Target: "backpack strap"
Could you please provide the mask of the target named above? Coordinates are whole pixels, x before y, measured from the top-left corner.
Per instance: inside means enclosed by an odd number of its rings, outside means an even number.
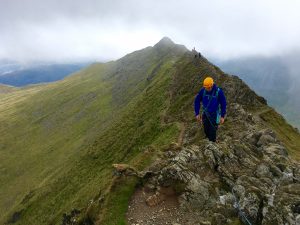
[[[202,102],[206,94],[206,90],[204,88],[202,99]]]
[[[210,104],[212,99],[213,99],[213,96],[212,95],[208,95],[209,99],[209,101],[206,107],[203,106],[204,113],[205,112],[206,112]],[[203,100],[206,95],[206,90],[204,88],[203,96]]]
[[[207,105],[208,106],[204,108],[203,106],[204,111],[206,111],[210,104],[212,99],[213,99],[214,96],[218,101],[218,96],[220,88],[218,87],[216,91],[214,91],[216,92],[211,94],[213,95],[209,95],[209,101]],[[206,95],[206,91],[204,88],[203,94],[202,101]],[[220,106],[219,104],[217,112],[218,111],[220,111]]]
[[[214,97],[218,98],[218,93],[219,95],[220,88],[218,87],[214,94],[215,95],[211,95],[209,96],[210,98]],[[204,88],[202,99],[204,99],[204,98],[206,94],[206,90]]]
[[[218,87],[216,92],[215,95],[218,100],[218,96],[220,88]]]

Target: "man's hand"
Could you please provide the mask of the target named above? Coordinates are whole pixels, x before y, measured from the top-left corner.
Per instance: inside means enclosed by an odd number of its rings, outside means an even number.
[[[196,118],[197,122],[201,123],[202,122],[202,118],[201,115],[197,115]]]
[[[226,118],[222,117],[220,119],[220,124],[223,124],[225,119]]]

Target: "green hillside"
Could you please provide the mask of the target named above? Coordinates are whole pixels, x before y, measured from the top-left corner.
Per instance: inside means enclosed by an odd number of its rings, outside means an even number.
[[[48,222],[59,223],[64,212],[73,207],[78,207],[84,205],[98,192],[105,189],[111,180],[111,164],[115,162],[128,161],[141,152],[143,148],[151,144],[159,146],[171,138],[177,127],[171,125],[160,128],[160,114],[164,106],[167,93],[167,86],[173,72],[173,66],[175,62],[186,50],[183,46],[164,46],[164,40],[152,48],[148,48],[132,53],[117,61],[104,64],[95,64],[61,81],[45,85],[38,85],[21,89],[11,94],[1,94],[0,118],[1,128],[1,177],[0,212],[2,223],[15,212],[20,212],[21,216],[20,224],[42,224]]]
[[[258,96],[236,77],[228,76],[211,64],[204,58],[194,60],[194,55],[183,46],[177,45],[167,38],[163,38],[157,45],[131,53],[116,61],[95,64],[58,82],[21,88],[13,92],[0,94],[0,224],[8,223],[19,224],[61,224],[64,212],[68,214],[74,209],[79,209],[83,224],[126,224],[124,217],[127,207],[127,202],[135,187],[137,181],[133,179],[123,180],[115,180],[112,171],[112,163],[127,163],[139,169],[147,167],[159,155],[174,142],[178,142],[178,138],[183,126],[188,130],[194,122],[193,109],[193,100],[202,80],[207,74],[211,75],[224,90],[229,102],[238,102],[251,109],[253,113],[261,114],[267,126],[272,127],[279,135],[293,157],[299,159],[300,137],[298,132],[289,125],[275,111],[264,104],[264,100]],[[234,121],[229,120],[225,128],[229,130],[234,128]],[[202,137],[196,132],[193,136],[196,144]],[[271,110],[273,117],[265,116],[266,110]]]

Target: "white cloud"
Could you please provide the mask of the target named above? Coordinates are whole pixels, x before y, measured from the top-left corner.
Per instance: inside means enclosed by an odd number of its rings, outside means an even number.
[[[95,59],[99,60],[117,58],[132,51],[154,44],[164,36],[168,36],[176,42],[185,45],[189,48],[195,47],[205,55],[212,57],[235,57],[252,54],[262,54],[266,55],[279,54],[290,49],[300,48],[300,15],[297,11],[300,7],[300,1],[294,0],[283,1],[275,0],[254,0],[250,1],[242,0],[232,0],[194,1],[190,0],[177,2],[170,0],[161,1],[115,0],[108,1],[86,0],[73,1],[69,0],[0,0],[0,58],[9,58],[21,61],[42,60],[51,60],[60,61],[64,60]]]

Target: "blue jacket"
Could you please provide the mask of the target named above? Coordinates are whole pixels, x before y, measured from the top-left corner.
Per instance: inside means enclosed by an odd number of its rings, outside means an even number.
[[[210,92],[206,91],[205,92],[205,96],[203,97],[204,90],[206,89],[202,88],[201,89],[195,99],[194,104],[195,116],[199,115],[200,109],[200,102],[202,102],[204,109],[205,107],[208,113],[213,113],[217,112],[220,103],[221,107],[221,117],[224,117],[226,113],[226,99],[224,93],[221,88],[219,88],[218,97],[219,98],[213,97],[211,101],[210,100],[209,100],[211,96],[216,96],[216,92],[218,88],[214,83],[212,90]],[[207,107],[208,104],[208,108]]]

